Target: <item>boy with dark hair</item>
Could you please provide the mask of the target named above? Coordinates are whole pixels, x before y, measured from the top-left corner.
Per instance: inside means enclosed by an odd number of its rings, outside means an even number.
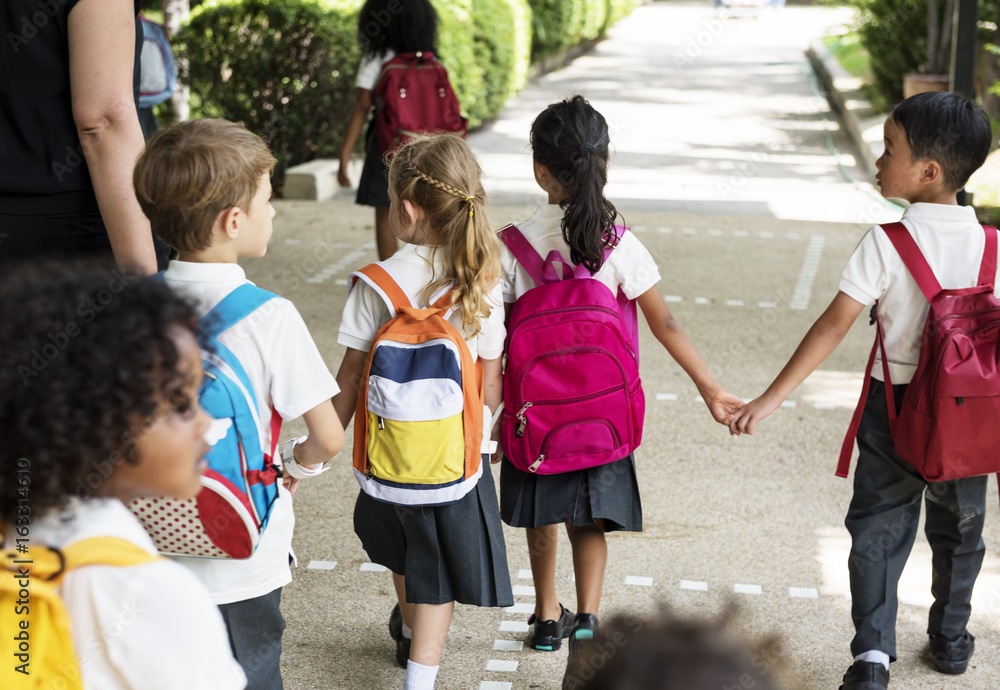
[[[281,588],[291,581],[290,560],[293,527],[292,494],[299,479],[320,473],[322,464],[338,453],[344,442],[344,432],[331,400],[340,391],[293,303],[281,297],[269,300],[234,327],[221,333],[217,341],[230,350],[244,369],[256,396],[258,435],[263,452],[270,454],[272,438],[281,422],[303,417],[310,435],[289,440],[280,454],[285,478],[272,507],[268,523],[252,556],[243,560],[179,558],[207,586],[225,621],[234,653],[246,672],[249,690],[279,690],[282,686],[279,663],[284,622],[280,610]],[[134,170],[134,187],[141,207],[165,242],[180,253],[163,274],[167,285],[195,302],[200,319],[237,288],[249,282],[237,259],[264,257],[272,232],[271,171],[276,161],[261,139],[240,125],[222,120],[204,119],[183,122],[154,134]]]
[[[930,484],[896,453],[891,434],[880,357],[875,364],[857,438],[859,456],[854,479],[854,493],[845,523],[853,538],[849,563],[855,636],[850,647],[855,661],[844,676],[842,690],[884,690],[889,684],[889,663],[896,658],[895,628],[898,581],[915,539],[922,496],[927,509],[925,531],[933,553],[932,605],[927,629],[934,666],[940,673],[963,674],[974,649],[974,639],[965,628],[971,612],[971,594],[986,551],[981,536],[984,523],[986,476]],[[898,104],[884,124],[885,152],[877,161],[877,180],[883,196],[910,202],[901,220],[944,289],[975,286],[987,239],[971,207],[957,206],[957,192],[985,160],[991,145],[991,128],[986,114],[962,95],[936,92],[917,95]],[[806,335],[794,354],[767,391],[736,414],[730,431],[752,433],[757,422],[770,415],[805,378],[833,352],[867,304],[877,301],[895,402],[898,407],[917,366],[923,326],[930,307],[883,228],[876,225],[865,234],[843,272],[837,295]]]

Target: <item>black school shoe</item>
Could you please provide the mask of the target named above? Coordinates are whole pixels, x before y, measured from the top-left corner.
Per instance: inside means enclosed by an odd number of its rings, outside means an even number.
[[[838,690],[887,690],[889,681],[889,672],[880,662],[855,661],[844,675],[843,683]]]
[[[576,675],[576,660],[581,643],[586,643],[593,639],[597,628],[597,618],[592,614],[581,613],[576,615],[569,637],[569,651],[566,670],[562,684],[562,690],[576,690],[583,687],[584,680]]]
[[[554,651],[560,649],[562,640],[570,636],[573,612],[563,607],[560,602],[561,614],[558,620],[538,620],[534,614],[528,619],[528,624],[534,626],[529,642],[529,646],[534,649],[544,651]]]
[[[941,673],[956,675],[964,673],[967,669],[969,661],[974,651],[974,637],[966,631],[961,637],[950,641],[939,635],[929,635],[930,651],[934,668]]]
[[[411,639],[404,637],[402,631],[402,626],[403,622],[398,602],[394,607],[390,615],[388,626],[390,636],[396,643],[396,662],[401,668],[406,669],[409,657],[411,644]]]

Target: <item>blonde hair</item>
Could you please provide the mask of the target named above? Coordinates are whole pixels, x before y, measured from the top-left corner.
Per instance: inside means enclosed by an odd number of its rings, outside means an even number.
[[[466,141],[457,135],[444,134],[419,138],[397,150],[390,163],[389,184],[400,201],[407,200],[419,206],[425,212],[427,244],[433,247],[430,263],[435,266],[436,251],[444,251],[444,275],[436,276],[425,289],[422,297],[425,302],[435,293],[450,283],[454,283],[463,314],[463,325],[467,334],[474,337],[481,330],[480,321],[488,316],[497,305],[488,302],[488,296],[500,278],[500,245],[485,213],[485,194],[481,181],[481,169]]]
[[[163,241],[173,248],[182,251],[200,251],[212,246],[212,226],[221,212],[233,207],[249,212],[252,199],[259,189],[261,176],[271,171],[277,162],[264,142],[240,124],[218,119],[197,119],[183,122],[157,132],[149,141],[134,170],[133,183],[140,206]]]

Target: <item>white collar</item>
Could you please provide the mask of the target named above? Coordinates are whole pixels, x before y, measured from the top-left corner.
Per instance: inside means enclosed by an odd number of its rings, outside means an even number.
[[[903,214],[903,219],[922,220],[926,219],[943,220],[978,223],[973,207],[945,204],[918,202],[907,207]]]
[[[200,283],[211,282],[244,282],[246,278],[245,271],[240,265],[233,263],[206,263],[171,260],[165,273],[165,277],[175,281]]]

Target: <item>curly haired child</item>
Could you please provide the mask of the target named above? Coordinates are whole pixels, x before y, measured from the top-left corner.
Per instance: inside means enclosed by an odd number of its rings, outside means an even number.
[[[182,566],[156,556],[155,545],[126,505],[139,496],[193,497],[199,490],[210,420],[196,397],[203,375],[192,307],[159,282],[134,279],[87,264],[46,263],[24,265],[0,279],[0,412],[0,468],[0,522],[6,524],[5,547],[13,541],[20,500],[27,498],[30,509],[28,555],[41,546],[62,550],[93,537],[114,537],[140,548],[149,561],[129,567],[92,565],[69,570],[58,588],[69,614],[73,641],[85,688],[159,688],[240,689],[246,678],[231,653],[225,626],[202,583]],[[62,669],[34,668],[40,677],[55,681]],[[28,484],[12,481],[15,466],[27,469]]]

